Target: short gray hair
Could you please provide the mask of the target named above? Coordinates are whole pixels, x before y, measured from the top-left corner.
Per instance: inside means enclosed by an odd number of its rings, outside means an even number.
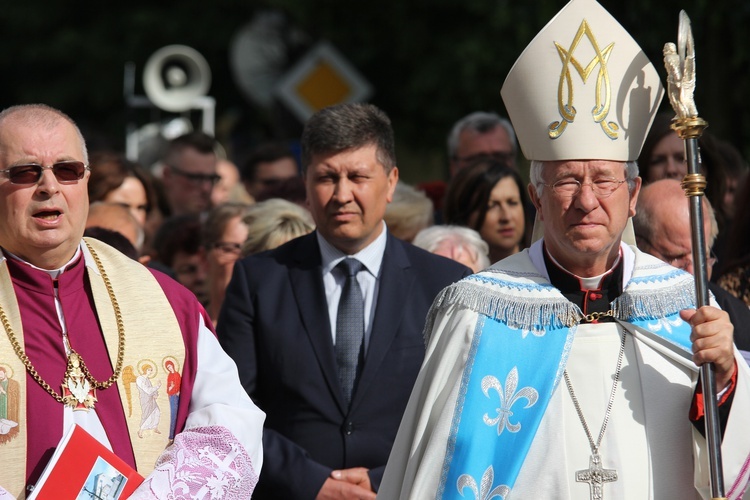
[[[455,158],[457,153],[459,138],[462,131],[467,130],[472,130],[481,133],[486,133],[493,130],[499,126],[505,129],[509,136],[513,155],[517,154],[516,136],[512,124],[506,119],[493,112],[488,112],[478,111],[470,114],[461,119],[454,124],[448,136],[447,141],[448,153],[450,158]]]
[[[545,183],[542,177],[542,172],[546,163],[552,163],[536,160],[532,160],[530,164],[530,182],[534,187],[538,196],[541,196],[543,188]],[[625,175],[629,190],[631,195],[635,186],[635,179],[638,175],[638,167],[636,161],[625,162]]]
[[[435,225],[422,230],[418,233],[413,242],[414,245],[432,253],[437,249],[440,244],[446,241],[450,241],[455,247],[466,251],[477,264],[478,269],[484,269],[490,266],[489,256],[489,246],[481,237],[477,231],[467,227],[452,225]]]

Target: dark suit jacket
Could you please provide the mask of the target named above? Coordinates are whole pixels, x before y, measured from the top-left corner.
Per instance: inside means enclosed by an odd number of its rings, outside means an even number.
[[[746,351],[750,351],[750,310],[745,303],[722,288],[717,284],[713,282],[708,282],[708,288],[713,294],[719,306],[729,314],[732,323],[734,327],[734,341],[737,348]]]
[[[259,407],[267,413],[263,439],[264,463],[254,498],[314,499],[333,468],[368,467],[373,488],[378,487],[404,410],[424,356],[423,326],[429,307],[440,290],[470,273],[469,269],[457,263],[424,251],[388,235],[382,264],[378,298],[366,359],[348,410],[338,381],[336,361],[322,277],[320,250],[314,233],[296,239],[272,251],[240,260],[235,266],[218,323],[218,334],[222,346],[236,362],[243,386]]]

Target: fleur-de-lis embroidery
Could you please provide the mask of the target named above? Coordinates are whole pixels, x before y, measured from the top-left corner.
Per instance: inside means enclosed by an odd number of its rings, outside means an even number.
[[[491,500],[495,498],[499,498],[503,500],[510,492],[510,488],[506,485],[499,485],[490,491],[493,485],[494,479],[494,470],[491,464],[483,474],[480,485],[478,485],[475,479],[468,474],[464,474],[459,477],[457,481],[457,488],[459,493],[464,496],[463,492],[466,487],[470,488],[474,494],[475,500]]]
[[[537,337],[541,337],[545,335],[546,331],[542,328],[532,326],[531,328],[517,327],[508,326],[508,330],[515,332],[520,332],[523,339],[525,339],[530,333]]]
[[[527,402],[525,409],[534,405],[538,398],[538,393],[533,387],[525,387],[521,389],[516,393],[516,389],[518,384],[518,373],[517,366],[513,368],[506,377],[504,389],[497,378],[491,375],[485,376],[482,380],[481,386],[485,396],[489,397],[489,389],[495,389],[500,397],[500,406],[497,410],[497,416],[491,419],[487,412],[484,416],[484,421],[488,426],[497,425],[498,436],[507,428],[511,432],[517,432],[522,428],[520,423],[514,424],[510,422],[510,417],[514,415],[511,409],[516,402],[521,398],[525,398]]]
[[[530,329],[523,329],[522,334],[522,338],[526,338],[529,334],[531,334],[537,337],[541,337],[545,335],[546,332],[547,331],[541,328],[532,328]]]
[[[683,320],[677,316],[674,320],[670,320],[667,318],[660,318],[654,323],[648,323],[648,329],[654,332],[664,330],[669,333],[673,333],[673,327],[677,327],[683,324]]]

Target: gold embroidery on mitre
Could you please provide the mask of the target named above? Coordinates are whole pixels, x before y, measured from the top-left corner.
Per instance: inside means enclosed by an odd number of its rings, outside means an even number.
[[[549,137],[555,139],[561,136],[569,123],[574,121],[576,114],[576,110],[573,104],[574,98],[573,84],[570,71],[570,65],[572,65],[581,78],[585,85],[594,68],[599,67],[596,83],[596,103],[592,111],[592,116],[595,122],[599,124],[606,135],[611,139],[617,139],[619,127],[616,122],[607,122],[605,119],[610,111],[611,95],[610,79],[606,64],[614,47],[614,41],[601,50],[586,20],[583,20],[568,51],[558,43],[554,42],[563,65],[558,86],[558,110],[564,121],[553,121],[549,126]],[[590,42],[596,54],[589,64],[584,68],[573,55],[584,35]],[[565,89],[567,96],[567,103],[562,99]]]

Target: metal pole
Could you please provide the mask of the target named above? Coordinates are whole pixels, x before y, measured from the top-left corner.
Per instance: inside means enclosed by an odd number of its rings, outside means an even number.
[[[706,237],[704,229],[704,218],[702,202],[706,185],[706,180],[702,173],[698,141],[708,123],[700,118],[693,97],[696,82],[695,73],[695,52],[690,20],[685,12],[681,10],[680,15],[677,45],[668,42],[664,47],[664,61],[668,76],[667,80],[669,98],[676,115],[672,127],[684,142],[688,173],[682,181],[682,187],[688,199],[691,223],[692,249],[697,308],[709,305],[706,246]],[[703,392],[705,433],[709,458],[711,496],[714,500],[725,499],[721,448],[721,438],[715,382],[715,369],[712,363],[704,363],[700,369],[700,379]]]
[[[696,306],[699,308],[709,304],[706,245],[706,239],[704,227],[703,199],[706,180],[700,171],[701,167],[698,140],[707,123],[699,117],[685,120],[676,119],[673,126],[685,143],[685,150],[688,167],[688,173],[682,181],[682,187],[688,199],[691,223],[692,251],[696,292]],[[700,377],[704,397],[705,431],[709,460],[711,493],[713,499],[725,498],[721,446],[720,422],[716,397],[714,365],[708,363],[701,366]]]

